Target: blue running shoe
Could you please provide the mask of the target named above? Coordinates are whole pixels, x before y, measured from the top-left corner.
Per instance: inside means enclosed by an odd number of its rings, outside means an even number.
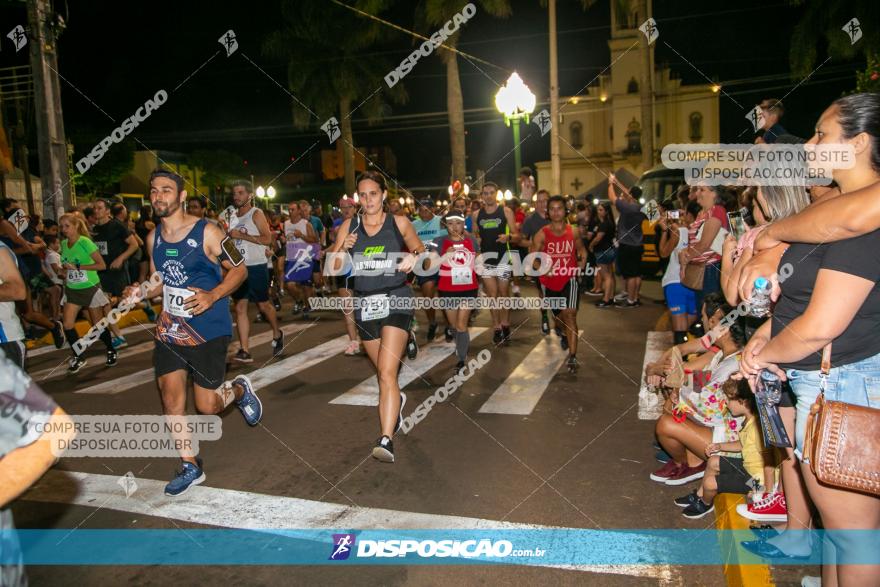
[[[251,380],[245,375],[239,375],[232,380],[233,385],[240,385],[244,390],[242,397],[236,401],[238,407],[247,423],[251,426],[255,426],[260,422],[263,412],[262,403],[256,394]]]
[[[144,311],[148,320],[155,323],[157,317],[155,312],[151,306],[149,302],[144,305]]]
[[[199,459],[199,465],[184,461],[182,463],[182,470],[177,473],[174,479],[165,486],[165,494],[169,496],[178,496],[183,494],[192,486],[201,484],[206,478],[205,474],[201,466],[201,462]]]
[[[128,346],[128,344],[124,337],[113,337],[111,343],[112,341],[112,346],[114,350],[117,350]]]

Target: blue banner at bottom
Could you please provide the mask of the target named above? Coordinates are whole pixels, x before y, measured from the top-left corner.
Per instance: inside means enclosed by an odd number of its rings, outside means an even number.
[[[835,549],[839,564],[880,564],[880,532],[856,530],[826,531],[795,531],[801,544],[812,546],[810,557],[770,559],[752,555],[739,544],[768,538],[747,530],[580,530],[572,529],[390,530],[288,530],[182,529],[61,529],[43,530],[29,529],[0,531],[0,564],[55,565],[215,565],[418,564],[511,564],[549,566],[642,565],[720,565],[728,561],[730,549],[738,545],[740,564],[820,564],[822,546]]]

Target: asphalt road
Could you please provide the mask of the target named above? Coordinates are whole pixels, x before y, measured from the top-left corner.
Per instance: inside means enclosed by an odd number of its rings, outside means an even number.
[[[222,438],[201,444],[207,480],[180,498],[165,497],[160,491],[178,464],[173,458],[64,458],[31,492],[12,506],[18,528],[86,529],[257,527],[277,521],[277,527],[320,527],[324,508],[343,506],[359,513],[361,523],[379,528],[467,525],[474,519],[517,524],[590,529],[694,528],[714,532],[714,517],[685,521],[670,500],[686,491],[658,485],[647,477],[658,466],[653,457],[653,422],[638,419],[638,388],[647,336],[661,318],[664,307],[651,302],[659,293],[659,283],[645,282],[642,308],[599,310],[584,296],[579,313],[581,369],[575,376],[552,366],[561,355],[555,335],[542,336],[537,312],[515,312],[513,343],[500,349],[493,346],[488,312],[481,312],[473,326],[472,355],[487,348],[492,359],[445,402],[436,406],[409,434],[395,437],[396,464],[381,464],[368,456],[379,431],[376,410],[370,404],[371,367],[366,356],[345,357],[338,346],[345,332],[341,314],[315,312],[311,325],[290,316],[286,304],[282,324],[290,330],[282,359],[271,359],[268,341],[253,348],[254,365],[230,366],[229,375],[247,371],[268,381],[258,389],[266,411],[261,425],[250,429],[233,407],[222,414]],[[646,565],[567,569],[542,567],[536,566],[332,566],[155,566],[34,566],[27,569],[34,585],[86,584],[226,584],[230,585],[333,584],[343,583],[424,585],[497,584],[503,581],[539,585],[593,584],[598,585],[721,585],[725,581],[720,567]],[[94,349],[89,365],[76,375],[65,374],[65,350],[32,355],[27,369],[70,414],[161,414],[151,369],[150,331],[142,327],[126,335],[130,344],[114,368],[104,367],[101,348]],[[425,346],[424,316],[420,316],[420,358],[434,365],[409,374],[407,414],[451,376],[455,355],[442,349],[442,327],[434,344]],[[140,486],[131,498],[104,490],[129,471]],[[267,340],[265,324],[257,324],[251,334]],[[97,484],[84,491],[83,478]]]

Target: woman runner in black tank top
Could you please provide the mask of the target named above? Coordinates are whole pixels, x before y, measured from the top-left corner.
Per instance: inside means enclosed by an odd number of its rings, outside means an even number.
[[[413,295],[405,281],[406,275],[415,265],[418,255],[425,250],[409,219],[384,212],[384,202],[387,195],[385,179],[379,172],[367,171],[358,178],[357,188],[363,212],[341,224],[331,253],[347,252],[351,255],[353,285],[355,292],[355,322],[365,350],[376,370],[380,392],[379,407],[381,435],[373,450],[373,457],[385,462],[394,462],[392,438],[402,423],[401,413],[406,398],[400,391],[397,377],[409,336],[408,329],[414,311],[394,304]]]

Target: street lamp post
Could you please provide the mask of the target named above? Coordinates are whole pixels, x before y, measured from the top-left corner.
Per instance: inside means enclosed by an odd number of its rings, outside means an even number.
[[[536,103],[535,95],[528,88],[518,74],[513,72],[504,86],[495,94],[496,109],[503,114],[506,126],[512,126],[514,139],[514,151],[515,167],[514,182],[516,182],[521,168],[520,135],[520,120],[524,119],[527,125],[529,121],[529,116],[534,110]]]

